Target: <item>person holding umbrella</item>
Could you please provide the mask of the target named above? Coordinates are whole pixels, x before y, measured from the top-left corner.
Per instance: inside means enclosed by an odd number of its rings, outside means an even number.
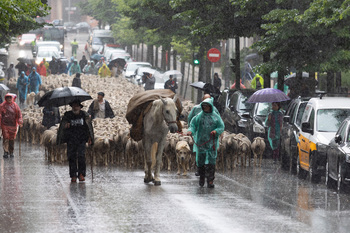
[[[170,79],[166,81],[164,85],[164,89],[169,89],[175,93],[176,93],[176,88],[177,90],[178,86],[175,80],[173,80],[173,75],[170,75],[169,78]]]
[[[13,94],[9,93],[8,92],[5,96],[5,100],[0,106],[0,122],[2,131],[3,139],[4,158],[8,158],[8,156],[13,157],[14,157],[14,141],[16,137],[17,131],[17,126],[22,127],[23,122],[22,119],[22,115],[19,106],[15,103],[14,99],[15,99]]]
[[[26,99],[27,95],[27,87],[29,83],[28,77],[26,76],[24,71],[22,71],[21,74],[18,79],[17,82],[16,88],[18,89],[20,104],[21,105],[23,105]]]
[[[34,92],[36,95],[39,91],[39,88],[42,83],[42,81],[40,75],[36,72],[36,68],[34,67],[32,67],[32,72],[30,73],[28,77],[29,85],[29,92]]]
[[[280,140],[282,127],[283,119],[283,115],[281,111],[280,110],[281,106],[281,102],[273,102],[272,105],[272,111],[267,117],[265,123],[267,127],[268,125],[268,140],[273,151],[273,159],[275,164],[277,160],[279,160],[279,154]]]
[[[70,103],[72,110],[65,112],[59,127],[57,134],[57,145],[64,143],[67,143],[67,155],[69,162],[69,173],[71,178],[71,182],[76,182],[78,176],[79,181],[81,182],[85,181],[86,171],[85,155],[86,145],[87,141],[89,145],[93,145],[94,139],[94,135],[92,123],[88,113],[82,110],[83,106],[79,100],[75,100]]]
[[[154,76],[150,73],[144,72],[144,75],[142,77],[142,83],[145,84],[144,90],[145,88],[146,92],[148,90],[152,90],[154,89],[155,81],[156,81]]]

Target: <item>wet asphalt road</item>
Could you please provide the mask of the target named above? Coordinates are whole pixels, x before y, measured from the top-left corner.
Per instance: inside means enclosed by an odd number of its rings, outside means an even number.
[[[94,180],[91,180],[91,169],[87,169],[86,183],[70,183],[67,164],[49,164],[44,157],[44,150],[39,146],[23,143],[21,147],[21,156],[18,155],[18,143],[14,158],[0,159],[0,232],[349,232],[350,198],[349,194],[338,194],[333,190],[327,190],[324,184],[312,184],[280,170],[279,166],[268,160],[264,161],[262,168],[238,168],[225,174],[216,174],[215,189],[199,188],[198,179],[191,171],[187,177],[176,175],[175,171],[161,173],[162,186],[143,183],[144,171],[122,169],[115,166],[94,168]]]
[[[127,170],[113,166],[112,167],[94,167],[94,181],[91,180],[91,173],[88,167],[87,182],[71,184],[67,164],[50,164],[45,160],[43,147],[23,143],[20,157],[18,153],[18,144],[16,144],[15,158],[7,159],[0,158],[0,232],[169,232],[322,232],[350,232],[350,194],[340,194],[326,188],[323,181],[319,184],[313,184],[283,171],[269,160],[264,160],[262,168],[240,168],[216,175],[216,189],[198,188],[198,179],[191,171],[187,177],[177,176],[175,171],[161,173],[162,186],[157,187],[143,183],[143,170]],[[77,37],[81,49],[88,34],[72,35],[68,34],[66,41],[66,57],[70,55],[69,44],[73,37]],[[30,54],[30,50],[12,50],[9,61],[15,61],[22,54]],[[78,55],[79,61],[82,54],[80,49]]]

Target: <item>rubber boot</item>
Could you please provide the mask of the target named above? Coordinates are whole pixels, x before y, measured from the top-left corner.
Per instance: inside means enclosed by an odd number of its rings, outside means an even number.
[[[198,167],[198,172],[200,177],[199,180],[199,186],[202,187],[204,186],[205,182],[205,168],[203,165],[202,167]]]
[[[207,183],[207,187],[209,188],[213,188],[216,186],[213,183],[213,182],[215,178],[215,165],[209,164],[207,165],[206,166]]]

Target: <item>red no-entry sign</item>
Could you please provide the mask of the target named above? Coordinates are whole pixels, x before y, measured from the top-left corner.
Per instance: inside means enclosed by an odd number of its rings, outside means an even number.
[[[214,63],[219,61],[221,57],[221,54],[219,50],[215,48],[212,48],[207,52],[207,56],[208,60]]]

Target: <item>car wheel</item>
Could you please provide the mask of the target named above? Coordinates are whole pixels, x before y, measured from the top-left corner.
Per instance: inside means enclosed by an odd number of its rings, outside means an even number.
[[[309,177],[310,181],[314,183],[318,183],[320,181],[320,177],[317,173],[316,169],[315,169],[313,152],[310,152],[309,167]]]
[[[300,163],[299,155],[298,154],[297,161],[297,165],[296,167],[298,178],[303,179],[305,179],[307,175],[306,171],[301,168]]]
[[[326,166],[326,170],[325,183],[327,187],[327,188],[331,188],[332,186],[332,179],[329,175],[329,163],[327,158]]]
[[[341,172],[341,166],[339,162],[338,166],[338,170],[337,181],[337,190],[338,192],[342,192],[344,190],[344,186]]]

